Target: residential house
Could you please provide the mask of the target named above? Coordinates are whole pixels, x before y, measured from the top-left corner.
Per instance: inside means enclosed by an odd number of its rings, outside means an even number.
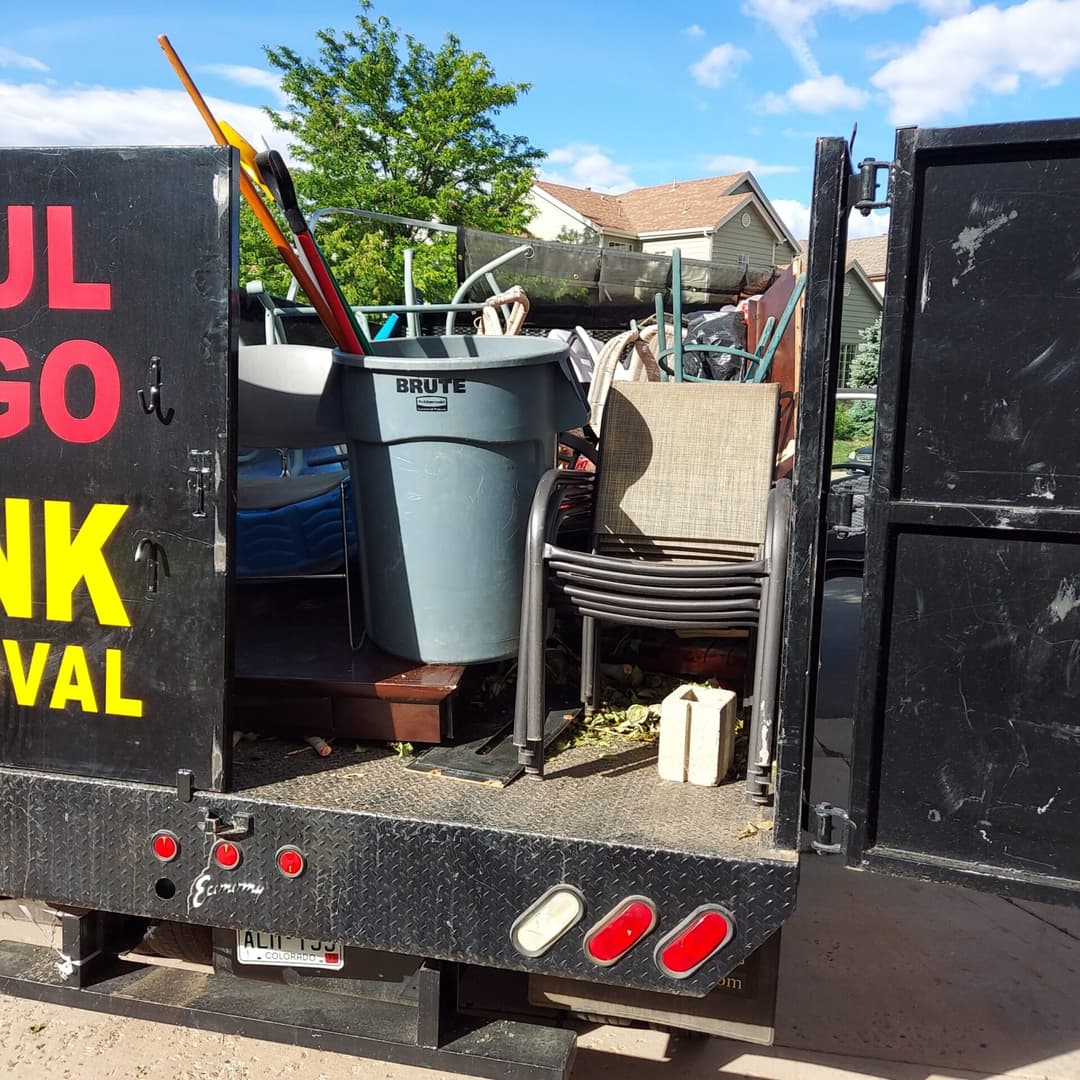
[[[761,268],[789,265],[799,245],[768,201],[751,172],[686,181],[633,190],[616,195],[541,181],[535,182],[529,198],[537,211],[528,228],[534,237],[545,240],[572,239],[605,247],[647,253],[669,254],[677,246],[685,258]]]
[[[883,306],[882,296],[858,259],[851,258],[849,245],[849,255],[844,282],[844,296],[841,319],[841,342],[839,384],[843,388],[849,385],[850,366],[859,343],[861,331],[880,318]]]
[[[847,254],[849,262],[853,260],[858,262],[868,278],[881,295],[884,291],[888,237],[885,233],[871,237],[849,238],[847,245]]]

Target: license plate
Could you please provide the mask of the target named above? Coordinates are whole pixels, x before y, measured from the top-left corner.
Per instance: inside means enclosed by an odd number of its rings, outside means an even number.
[[[344,958],[340,943],[323,941],[315,939],[295,938],[272,933],[237,930],[236,960],[241,964],[314,968],[325,970],[338,970],[344,966]]]

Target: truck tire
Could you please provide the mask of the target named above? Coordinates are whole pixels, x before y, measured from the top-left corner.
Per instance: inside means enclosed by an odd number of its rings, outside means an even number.
[[[207,964],[212,963],[212,940],[210,927],[170,921],[162,921],[150,925],[144,934],[142,946],[150,952],[160,957],[181,960],[192,963]]]

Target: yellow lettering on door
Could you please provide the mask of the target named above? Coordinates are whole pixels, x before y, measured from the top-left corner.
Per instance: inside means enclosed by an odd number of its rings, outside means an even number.
[[[38,642],[34,644],[28,671],[23,668],[20,644],[13,640],[3,639],[2,646],[16,703],[22,706],[33,706],[36,702],[50,647],[48,643]]]
[[[30,500],[5,497],[5,547],[0,549],[0,604],[9,618],[31,618],[32,611]]]
[[[127,505],[98,503],[93,506],[80,528],[72,538],[71,505],[67,502],[46,500],[44,504],[46,587],[46,619],[69,622],[73,619],[72,593],[84,579],[100,624],[129,627],[130,622],[102,550],[109,537],[127,509]]]
[[[84,650],[81,646],[67,645],[62,656],[53,692],[49,704],[51,709],[64,709],[68,701],[77,701],[84,712],[97,712],[98,710]]]
[[[105,656],[105,713],[112,715],[138,717],[143,716],[143,700],[123,697],[121,685],[122,669],[122,652],[117,649],[107,649]]]

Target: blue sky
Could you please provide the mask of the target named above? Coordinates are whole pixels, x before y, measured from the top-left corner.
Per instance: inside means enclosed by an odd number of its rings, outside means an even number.
[[[1070,116],[1080,107],[1080,0],[1017,0],[992,4],[969,0],[668,0],[547,0],[525,5],[454,4],[441,0],[385,0],[374,9],[432,47],[452,30],[466,47],[487,53],[500,80],[532,82],[532,90],[501,124],[547,151],[546,179],[611,191],[751,168],[795,234],[806,236],[814,137],[849,134],[857,121],[856,156],[889,157],[897,124],[947,125]],[[154,39],[167,33],[216,113],[254,141],[259,134],[286,150],[258,107],[282,104],[261,46],[288,44],[303,55],[314,55],[316,29],[351,27],[357,8],[352,2],[228,4],[191,0],[151,16],[143,3],[49,3],[7,5],[0,33],[0,145],[205,143],[205,130]],[[884,222],[879,217],[854,223],[859,233],[884,231]]]

